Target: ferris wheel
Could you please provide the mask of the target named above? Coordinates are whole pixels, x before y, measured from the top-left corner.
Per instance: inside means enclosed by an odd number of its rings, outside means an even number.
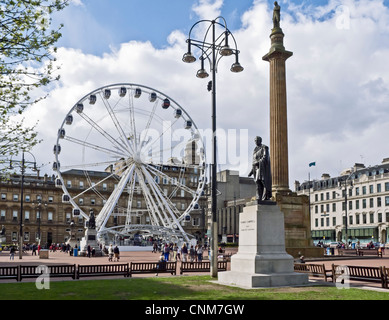
[[[190,219],[190,212],[199,206],[198,201],[203,191],[206,181],[205,153],[202,138],[193,120],[181,106],[166,94],[152,88],[137,84],[122,83],[105,86],[90,92],[77,102],[66,115],[59,129],[54,151],[55,157],[53,168],[57,173],[56,185],[63,190],[62,202],[71,204],[74,216],[80,216],[89,221],[89,207],[81,205],[79,200],[87,193],[94,193],[103,205],[95,220],[96,229],[100,238],[110,233],[114,235],[128,235],[136,231],[146,232],[164,237],[175,237],[189,241],[189,236],[183,229],[182,222]],[[83,189],[71,188],[64,176],[68,170],[76,170],[84,175]],[[104,194],[100,189],[113,179],[115,187],[110,194]],[[108,225],[110,216],[116,217],[121,216],[125,223],[121,225]],[[147,223],[139,224],[138,216],[146,216]],[[96,175],[97,171],[105,174]]]

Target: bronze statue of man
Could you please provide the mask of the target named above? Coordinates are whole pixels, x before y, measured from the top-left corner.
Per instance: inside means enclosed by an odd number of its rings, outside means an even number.
[[[272,181],[271,176],[270,161],[269,148],[265,145],[262,144],[262,138],[258,136],[255,139],[256,146],[253,152],[252,169],[248,176],[250,177],[252,174],[257,186],[257,201],[263,201],[270,200],[272,196]]]

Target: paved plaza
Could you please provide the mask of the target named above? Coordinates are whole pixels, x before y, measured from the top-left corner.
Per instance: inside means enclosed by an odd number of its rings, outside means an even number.
[[[147,251],[130,251],[120,252],[120,262],[109,262],[107,256],[89,258],[81,256],[74,257],[66,253],[59,251],[53,252],[49,251],[49,259],[40,259],[38,255],[32,255],[30,251],[23,254],[22,259],[19,259],[18,252],[15,255],[14,260],[10,260],[9,251],[0,252],[0,266],[20,265],[34,265],[65,264],[88,265],[124,263],[137,262],[158,262],[161,253],[154,253],[150,250]],[[325,264],[326,269],[331,269],[331,264],[342,265],[369,266],[384,266],[389,267],[389,251],[386,251],[382,258],[374,257],[365,257],[355,258],[351,257],[343,258],[339,256],[328,257],[319,259],[307,259],[305,263]],[[365,287],[380,288],[380,284],[358,282],[352,286]],[[134,274],[133,277],[155,277],[155,274]],[[236,254],[237,248],[226,248],[226,253]],[[184,275],[208,275],[209,272],[203,273],[198,272],[194,273],[187,273]],[[173,276],[168,273],[160,273],[159,277],[166,277]],[[94,278],[101,279],[106,277],[90,277],[80,279],[85,280]],[[0,283],[5,282],[15,282],[15,280],[1,280]],[[65,278],[63,279],[55,279],[58,281],[68,280],[75,281],[70,279]],[[23,279],[23,282],[30,281],[36,281],[33,279]],[[178,260],[177,270],[179,270],[180,264]],[[383,289],[386,291],[389,293],[389,289]],[[316,283],[323,280],[317,280]],[[177,276],[180,276],[178,271]],[[108,276],[106,278],[113,278]]]

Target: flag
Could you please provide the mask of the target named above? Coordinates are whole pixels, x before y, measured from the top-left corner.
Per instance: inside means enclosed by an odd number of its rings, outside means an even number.
[[[310,164],[309,162],[309,167],[317,165],[316,164],[316,162],[311,162]]]

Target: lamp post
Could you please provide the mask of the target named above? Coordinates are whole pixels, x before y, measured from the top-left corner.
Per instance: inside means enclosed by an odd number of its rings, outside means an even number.
[[[227,23],[223,17],[218,17],[214,20],[201,20],[197,22],[191,27],[187,41],[188,45],[188,52],[184,54],[182,60],[187,63],[192,63],[196,61],[196,57],[192,53],[192,47],[198,48],[200,53],[199,59],[202,67],[197,71],[196,77],[201,78],[207,78],[209,75],[204,66],[204,61],[208,60],[210,66],[210,70],[212,74],[212,81],[208,83],[208,91],[212,91],[212,152],[211,175],[211,210],[212,214],[211,233],[211,251],[210,271],[212,277],[217,277],[217,236],[218,232],[217,221],[217,213],[216,194],[217,190],[216,167],[216,154],[217,150],[216,127],[216,77],[217,65],[221,57],[235,55],[235,61],[232,65],[230,70],[235,73],[243,71],[243,68],[240,64],[238,59],[239,51],[236,44],[235,38],[227,27]],[[192,29],[202,23],[207,23],[208,27],[202,41],[191,38]],[[235,48],[230,47],[228,41],[230,35],[235,43]],[[221,33],[216,38],[216,27],[221,27]],[[211,32],[211,42],[207,42],[210,30]]]
[[[348,194],[348,190],[350,190],[353,188],[353,184],[351,180],[350,183],[349,189],[347,189],[348,182],[351,177],[354,173],[353,169],[352,171],[347,178],[343,181],[339,181],[339,189],[341,189],[343,193],[344,191],[345,203],[345,242],[346,242],[345,246],[348,247],[348,198],[347,200]],[[343,188],[344,185],[344,190]]]
[[[10,160],[10,165],[9,169],[13,169],[13,164],[17,164],[20,167],[21,171],[21,194],[20,211],[19,232],[19,259],[22,259],[23,245],[24,236],[23,233],[23,204],[24,198],[23,200],[24,184],[24,179],[25,169],[27,168],[31,168],[32,165],[32,171],[37,171],[36,162],[35,158],[33,154],[27,151],[23,151],[22,154],[22,159],[21,161],[17,160]],[[24,156],[25,152],[29,153],[34,159],[34,162],[26,161]]]

